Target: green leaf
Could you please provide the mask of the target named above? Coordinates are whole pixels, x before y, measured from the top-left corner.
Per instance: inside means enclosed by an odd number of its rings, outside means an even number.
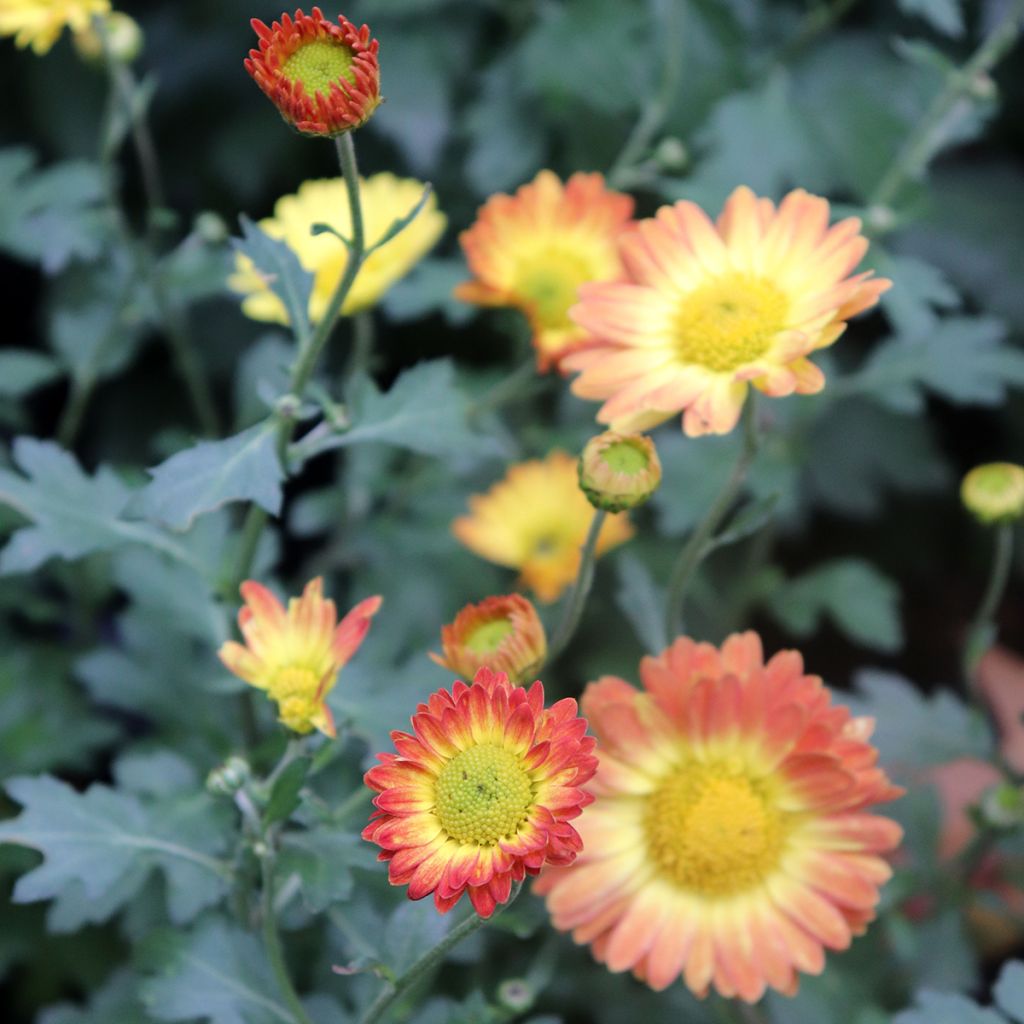
[[[993,994],[996,1005],[1014,1021],[1020,1024],[1024,1024],[1024,964],[1020,961],[1011,961],[1004,966],[994,987]]]
[[[618,587],[616,593],[616,602],[630,623],[645,652],[650,654],[659,653],[668,646],[664,625],[664,592],[653,580],[647,568],[634,554],[627,552],[617,558]]]
[[[302,267],[297,255],[285,242],[272,238],[246,216],[242,215],[239,219],[243,234],[243,239],[231,239],[236,250],[249,258],[268,286],[283,303],[291,326],[297,338],[302,339],[310,334],[308,307],[313,285],[313,275]]]
[[[878,670],[858,672],[855,681],[856,693],[847,700],[854,713],[873,717],[877,725],[873,741],[880,751],[884,762],[891,765],[905,765],[909,772],[919,773],[922,766],[940,764],[966,757],[988,759],[992,752],[992,736],[983,718],[949,690],[940,690],[928,695],[921,693],[912,683],[898,675]]]
[[[880,296],[882,307],[899,335],[910,337],[921,337],[933,330],[938,321],[938,312],[956,310],[962,303],[957,291],[940,268],[913,256],[892,254],[878,246],[871,249],[869,264],[879,276],[892,280],[894,286]]]
[[[942,320],[921,337],[910,339],[896,338],[877,348],[858,372],[837,382],[837,389],[844,394],[865,394],[897,412],[916,413],[923,411],[926,390],[957,404],[996,405],[1004,401],[1008,387],[1024,388],[1024,351],[1005,343],[1006,327],[1001,321],[983,317],[949,317]]]
[[[413,207],[403,216],[395,219],[378,241],[373,244],[367,251],[367,256],[393,239],[412,223],[421,212],[428,201],[433,191],[432,185],[428,182],[424,187],[419,199]]]
[[[768,606],[775,619],[799,637],[810,636],[818,627],[823,616],[828,616],[851,640],[880,651],[896,651],[902,646],[903,638],[899,615],[899,591],[896,585],[867,562],[857,559],[839,559],[822,564],[811,571],[772,589]]]
[[[467,322],[475,313],[474,307],[454,298],[452,292],[456,285],[467,279],[468,272],[462,259],[427,258],[419,263],[411,272],[387,292],[382,302],[383,307],[390,319],[400,322],[417,319],[435,312],[442,312],[449,324],[455,325]]]
[[[160,1021],[207,1021],[211,1024],[295,1024],[276,987],[269,964],[257,938],[215,917],[204,920],[189,936],[163,935],[165,966],[160,976],[146,981],[142,987],[142,999],[150,1015]]]
[[[21,259],[40,263],[45,273],[54,274],[64,269],[73,259],[92,260],[102,251],[106,233],[105,218],[99,205],[104,195],[103,177],[99,166],[83,161],[67,161],[41,170],[34,167],[36,155],[24,148],[0,150],[0,249]]]
[[[144,523],[126,521],[122,518],[132,493],[111,470],[101,466],[92,478],[84,474],[73,456],[52,443],[24,437],[14,440],[13,459],[25,476],[0,467],[0,504],[8,505],[32,521],[34,525],[18,529],[0,554],[0,574],[31,572],[53,557],[73,560],[95,551],[108,551],[125,544],[144,544],[168,554],[180,561],[191,562],[189,554],[161,531]]]
[[[965,30],[961,0],[898,0],[899,7],[906,14],[923,18],[936,30],[949,36],[956,37],[962,36]]]
[[[307,757],[299,757],[289,763],[274,782],[263,815],[264,824],[268,825],[287,820],[300,804],[300,793],[305,782],[311,765],[311,759]]]
[[[20,398],[49,383],[61,376],[62,370],[52,357],[33,350],[8,348],[0,353],[0,398]]]
[[[204,441],[173,456],[149,471],[153,479],[139,495],[132,507],[141,515],[180,531],[188,529],[198,517],[232,502],[251,501],[276,516],[281,508],[283,473],[276,451],[276,426],[272,421],[255,426],[233,437],[218,441]]]
[[[144,1024],[151,1019],[144,1014],[138,995],[139,979],[124,969],[117,971],[104,985],[91,996],[86,1005],[79,1008],[66,1003],[44,1009],[37,1019],[37,1024]]]
[[[994,1011],[981,1007],[965,996],[923,990],[916,995],[916,1007],[898,1014],[893,1019],[893,1024],[1006,1024],[1004,1018]]]
[[[376,865],[374,851],[357,835],[339,828],[317,827],[304,831],[285,832],[281,838],[281,845],[277,865],[282,878],[294,874],[300,879],[303,901],[310,913],[319,914],[335,903],[347,900],[352,892],[354,883],[351,868],[358,867],[372,870]]]
[[[145,804],[135,797],[96,783],[81,794],[55,778],[43,776],[14,778],[6,784],[7,793],[25,808],[17,818],[0,823],[0,841],[39,850],[44,856],[43,864],[19,879],[14,891],[15,902],[30,902],[61,897],[77,888],[89,902],[101,904],[115,890],[116,896],[99,921],[128,903],[151,871],[158,868],[166,877],[168,910],[174,923],[184,923],[226,894],[231,870],[215,854],[221,852],[227,834],[205,793],[186,802]]]
[[[775,493],[751,501],[739,509],[724,529],[715,536],[709,544],[712,549],[734,544],[755,534],[771,521],[779,501],[779,494]]]

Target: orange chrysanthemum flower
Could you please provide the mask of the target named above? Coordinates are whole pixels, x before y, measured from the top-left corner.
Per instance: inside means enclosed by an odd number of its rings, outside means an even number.
[[[447,913],[467,891],[477,913],[485,918],[509,898],[512,882],[537,874],[544,864],[570,864],[580,849],[580,838],[570,823],[592,799],[580,787],[595,773],[594,740],[584,735],[587,723],[577,716],[577,701],[567,697],[545,710],[543,686],[538,680],[528,690],[510,684],[506,675],[481,668],[471,686],[456,680],[451,693],[439,689],[412,716],[413,734],[392,732],[398,754],[379,753],[381,764],[367,771],[365,783],[377,792],[374,813],[362,836],[383,848],[378,858],[389,862],[390,883],[407,886],[410,899],[421,899],[432,892],[437,910]]]
[[[587,340],[588,333],[570,320],[567,312],[577,299],[578,287],[585,282],[623,280],[624,272],[617,246],[619,236],[633,214],[633,198],[606,188],[601,174],[575,173],[564,185],[552,171],[541,171],[531,183],[520,187],[514,196],[499,194],[491,197],[480,209],[475,223],[459,237],[475,280],[456,286],[455,297],[478,305],[519,307],[531,323],[539,370],[545,371]]]
[[[470,515],[458,518],[451,527],[456,538],[479,555],[495,563],[520,570],[522,583],[532,589],[543,603],[553,601],[574,581],[578,572],[582,548],[595,513],[579,486],[577,460],[563,451],[554,450],[543,460],[531,460],[511,467],[505,477],[484,494],[469,498]],[[633,531],[625,513],[608,516],[598,537],[596,551],[599,555],[631,538]]]
[[[429,657],[438,664],[461,676],[472,678],[479,669],[486,667],[507,674],[513,683],[522,683],[536,676],[546,656],[547,642],[543,625],[533,605],[520,594],[492,596],[463,608],[452,623],[441,627],[443,655],[430,652]]]
[[[868,741],[874,723],[832,703],[820,678],[806,675],[798,652],[782,651],[765,664],[756,633],[731,636],[720,649],[681,637],[659,657],[647,657],[639,665],[644,691],[612,676],[589,685],[581,702],[599,742],[599,768],[590,789],[596,799],[579,823],[585,850],[572,867],[548,871],[537,883],[557,928],[570,931],[613,971],[628,970],[659,991],[682,974],[688,987],[702,997],[712,985],[723,995],[756,1002],[768,986],[791,995],[798,986],[797,971],[820,973],[826,948],[843,949],[873,919],[880,888],[892,871],[880,855],[895,848],[902,836],[898,824],[869,812],[872,805],[901,795],[876,765],[877,752]]]
[[[335,684],[338,672],[360,646],[381,603],[381,597],[367,598],[355,606],[338,625],[335,603],[331,600],[324,600],[322,578],[317,578],[307,583],[301,598],[290,598],[287,610],[267,588],[252,580],[242,583],[241,592],[245,603],[239,612],[238,623],[246,643],[226,642],[219,651],[220,660],[234,674],[267,694],[278,704],[280,721],[288,728],[301,734],[316,729],[332,738],[335,734],[333,718],[325,698]]]
[[[318,7],[314,7],[310,16],[297,9],[293,18],[286,13],[270,27],[255,18],[251,23],[259,38],[259,48],[251,50],[243,65],[263,92],[276,106],[284,119],[302,133],[317,136],[336,136],[360,126],[367,121],[381,101],[377,40],[371,39],[368,25],[357,28],[341,15],[336,24],[326,19]]]
[[[799,189],[788,194],[778,207],[742,186],[733,192],[715,224],[697,206],[687,200],[665,207],[624,235],[620,248],[631,282],[585,285],[571,318],[600,341],[568,357],[563,366],[582,372],[572,385],[578,396],[605,401],[596,418],[617,431],[643,431],[683,411],[683,428],[688,435],[729,432],[735,427],[750,384],[772,397],[816,393],[824,387],[824,375],[806,356],[832,343],[844,332],[848,318],[872,306],[892,282],[871,277],[871,271],[850,276],[869,246],[855,217],[829,227],[829,202]]]

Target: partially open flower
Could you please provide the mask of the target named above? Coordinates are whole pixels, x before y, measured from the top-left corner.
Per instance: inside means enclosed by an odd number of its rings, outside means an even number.
[[[547,644],[544,628],[533,605],[521,595],[491,596],[477,604],[466,605],[451,624],[443,626],[441,631],[443,655],[431,652],[430,656],[434,661],[461,676],[473,677],[480,668],[487,667],[495,671],[505,672],[514,683],[523,683],[535,676],[546,656]]]
[[[284,119],[305,135],[334,137],[358,127],[367,121],[380,102],[380,71],[377,56],[379,45],[365,25],[358,29],[341,15],[336,24],[326,19],[318,7],[314,7],[310,16],[297,9],[294,18],[285,13],[270,28],[257,18],[251,23],[259,38],[259,48],[251,51],[244,63],[246,69],[260,88],[276,106]]]
[[[411,900],[433,894],[437,910],[447,913],[466,892],[479,916],[488,917],[509,898],[512,882],[538,873],[544,864],[571,864],[580,849],[579,837],[570,823],[592,799],[580,788],[595,772],[594,740],[584,735],[587,723],[577,716],[576,701],[568,697],[545,709],[543,686],[538,680],[528,690],[511,685],[506,675],[481,668],[471,685],[456,680],[451,692],[440,690],[419,706],[412,719],[413,733],[392,732],[397,754],[379,753],[381,764],[367,771],[365,783],[376,792],[374,813],[362,836],[382,848],[379,859],[389,861],[389,879],[393,885],[407,885]]]
[[[86,30],[94,16],[108,14],[111,9],[110,0],[0,0],[0,36],[15,36],[15,45],[21,48],[31,47],[37,55],[44,55],[50,50],[66,27],[76,33]]]
[[[961,485],[961,498],[964,505],[980,522],[986,525],[1020,519],[1024,513],[1024,466],[1004,462],[984,464],[976,467],[966,474]]]
[[[591,439],[585,447],[579,462],[579,485],[593,506],[607,511],[618,512],[640,505],[649,499],[659,486],[662,474],[661,465],[653,442],[647,436],[636,434],[620,434],[608,431]]]
[[[301,598],[291,598],[286,609],[267,588],[252,580],[243,583],[240,589],[245,602],[237,619],[246,643],[226,642],[218,654],[228,670],[262,691],[278,704],[280,722],[290,729],[303,735],[315,729],[329,736],[335,736],[335,726],[325,698],[335,684],[338,672],[360,646],[381,603],[381,597],[367,598],[355,606],[338,625],[335,602],[323,598],[323,581],[319,577],[307,583]]]

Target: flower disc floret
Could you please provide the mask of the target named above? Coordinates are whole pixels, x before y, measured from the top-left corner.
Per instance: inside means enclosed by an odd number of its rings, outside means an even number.
[[[315,729],[329,736],[335,736],[333,717],[325,701],[340,671],[361,644],[381,603],[381,597],[363,599],[338,623],[335,602],[324,599],[322,578],[308,582],[300,598],[290,598],[287,609],[266,587],[250,579],[240,586],[244,602],[237,618],[245,643],[226,642],[219,651],[220,660],[230,671],[253,686],[264,691],[278,704],[279,720],[290,730],[303,734]]]
[[[1003,462],[985,464],[975,467],[964,477],[961,487],[961,498],[964,505],[980,522],[986,525],[1017,520],[1024,516],[1024,467],[1012,463]]]
[[[474,495],[469,499],[470,514],[456,520],[451,527],[457,539],[479,555],[497,564],[519,569],[522,583],[535,592],[540,601],[554,601],[577,576],[582,547],[595,513],[579,486],[577,460],[564,451],[554,450],[543,460],[531,460],[511,467],[504,478],[483,495]],[[628,540],[633,532],[626,515],[622,514],[607,517],[598,536],[596,551],[599,555]]]
[[[587,723],[577,716],[576,701],[567,698],[545,709],[542,683],[536,681],[528,690],[511,684],[506,675],[481,668],[471,685],[456,680],[451,691],[441,690],[419,705],[412,719],[413,733],[393,732],[396,753],[378,754],[381,763],[368,771],[364,780],[376,793],[376,810],[362,835],[382,848],[378,858],[389,863],[389,880],[396,885],[407,885],[411,900],[432,894],[438,911],[447,912],[467,893],[477,913],[486,918],[509,898],[512,883],[538,873],[545,864],[568,865],[581,849],[578,834],[570,823],[592,799],[581,787],[595,773],[594,740],[584,735]]]
[[[623,230],[632,221],[633,201],[630,196],[607,189],[601,174],[574,173],[564,184],[552,171],[544,170],[531,182],[520,187],[514,195],[496,194],[480,208],[475,223],[459,236],[473,279],[456,287],[455,297],[477,305],[513,307],[522,310],[530,322],[539,370],[545,371],[558,364],[563,356],[586,342],[589,334],[569,319],[569,309],[577,302],[579,287],[586,282],[622,280],[625,271],[616,245]]]
[[[581,372],[572,387],[580,397],[604,401],[597,418],[618,431],[644,431],[681,412],[684,431],[691,436],[732,431],[751,385],[771,397],[816,393],[824,388],[824,374],[807,356],[835,342],[852,316],[873,306],[892,282],[855,270],[868,249],[856,217],[829,226],[829,202],[799,189],[788,194],[778,206],[742,186],[733,192],[715,223],[691,201],[660,208],[655,217],[641,221],[621,236],[620,253],[628,275],[626,281],[584,284],[570,318],[597,340],[562,360],[565,370]]]
[[[360,126],[367,121],[381,101],[377,40],[371,39],[368,25],[357,28],[341,15],[336,24],[327,20],[317,6],[309,16],[298,9],[293,17],[284,14],[269,27],[257,18],[251,22],[259,38],[259,47],[250,51],[244,67],[267,97],[275,104],[285,121],[304,134],[315,136],[337,136]]]
[[[896,848],[902,834],[898,824],[870,812],[873,806],[901,795],[877,766],[877,751],[868,743],[874,723],[834,704],[820,679],[804,673],[801,655],[787,650],[765,662],[759,638],[751,633],[729,637],[721,649],[681,638],[660,655],[640,662],[641,690],[614,676],[589,684],[581,703],[599,742],[597,774],[587,788],[596,798],[578,825],[585,849],[571,866],[548,869],[534,886],[546,899],[554,926],[591,945],[594,956],[614,971],[630,970],[657,991],[682,978],[701,997],[714,987],[722,996],[756,1002],[769,986],[789,995],[797,989],[798,972],[821,973],[825,949],[845,949],[873,918],[881,886],[892,874],[882,855]]]
[[[451,624],[443,626],[441,631],[443,654],[430,653],[432,660],[459,675],[472,678],[480,668],[487,667],[495,671],[505,672],[513,683],[522,683],[533,679],[546,657],[547,643],[544,627],[533,605],[520,594],[492,596],[462,609]]]

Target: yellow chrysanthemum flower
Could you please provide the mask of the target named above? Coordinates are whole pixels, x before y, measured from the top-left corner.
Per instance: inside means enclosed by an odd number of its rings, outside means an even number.
[[[600,341],[566,357],[563,367],[581,372],[572,389],[582,398],[605,400],[596,418],[618,432],[644,431],[681,412],[686,434],[727,433],[735,426],[750,385],[772,397],[816,393],[824,387],[823,372],[806,357],[831,344],[844,332],[848,318],[871,307],[892,282],[853,272],[869,247],[856,217],[829,226],[829,202],[799,189],[788,194],[778,206],[743,186],[732,193],[716,223],[697,206],[687,200],[664,208],[623,235],[621,251],[631,282],[583,285],[571,317]]]
[[[316,323],[323,315],[344,271],[348,251],[340,239],[329,233],[311,235],[312,225],[325,222],[344,236],[351,235],[351,223],[344,179],[309,180],[300,186],[297,193],[278,199],[273,216],[258,223],[269,236],[285,241],[293,250],[304,268],[315,275],[309,306],[310,319]],[[369,256],[357,276],[341,312],[346,316],[375,305],[387,290],[399,280],[436,244],[446,225],[446,217],[438,209],[433,193],[412,223]],[[425,185],[415,179],[401,179],[390,173],[380,173],[361,180],[361,202],[367,246],[371,246],[381,239],[395,221],[407,215],[420,199]],[[245,295],[242,305],[243,313],[255,320],[289,324],[286,309],[248,258],[240,254],[236,259],[237,272],[228,279],[230,288]]]
[[[66,27],[76,32],[86,30],[94,16],[108,14],[111,9],[110,0],[0,0],[0,36],[14,36],[16,45],[21,48],[31,47],[36,54],[43,55],[50,50]]]
[[[577,575],[583,545],[595,512],[579,487],[577,460],[565,452],[555,450],[543,460],[532,460],[511,467],[506,476],[483,495],[470,497],[470,515],[456,519],[452,528],[457,539],[486,560],[520,570],[522,583],[534,591],[541,601],[554,602]],[[628,540],[634,533],[625,513],[608,516],[598,536],[596,551],[599,555]]]

